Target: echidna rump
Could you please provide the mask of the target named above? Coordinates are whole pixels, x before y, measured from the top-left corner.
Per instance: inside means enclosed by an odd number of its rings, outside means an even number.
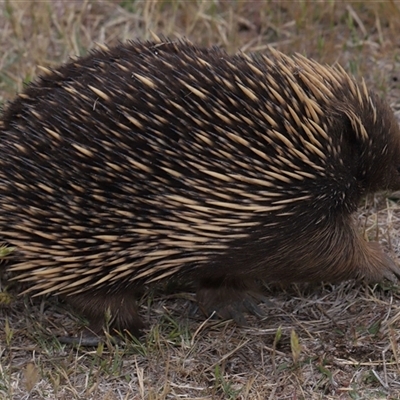
[[[199,304],[207,311],[217,310],[223,317],[229,317],[248,300],[248,293],[262,280],[270,282],[333,281],[355,278],[376,280],[400,274],[400,269],[380,249],[378,244],[364,242],[352,218],[362,196],[381,189],[400,189],[400,134],[397,122],[387,104],[339,67],[323,66],[300,55],[289,57],[271,49],[267,55],[228,55],[218,48],[202,49],[187,42],[163,40],[152,42],[130,42],[110,49],[103,47],[82,58],[45,73],[13,101],[4,111],[0,128],[0,230],[2,238],[16,248],[10,269],[17,280],[27,282],[36,294],[61,294],[90,320],[93,330],[100,331],[106,310],[110,311],[115,327],[136,332],[141,326],[135,303],[135,292],[147,285],[164,279],[179,278],[196,284]]]

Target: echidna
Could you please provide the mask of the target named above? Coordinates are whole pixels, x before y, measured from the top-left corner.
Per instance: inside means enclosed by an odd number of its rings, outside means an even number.
[[[362,195],[379,190],[400,188],[400,131],[389,106],[366,88],[364,81],[359,84],[340,67],[323,66],[300,55],[289,57],[271,49],[268,55],[229,55],[219,48],[199,48],[186,41],[161,40],[152,42],[135,41],[112,48],[102,47],[89,55],[44,73],[10,104],[3,114],[0,136],[0,232],[4,239],[16,248],[11,269],[17,280],[31,283],[30,289],[38,294],[61,294],[88,318],[95,332],[101,329],[105,311],[110,310],[115,327],[136,332],[142,326],[135,304],[136,291],[160,280],[176,278],[195,283],[200,306],[207,311],[217,310],[223,317],[229,317],[249,301],[249,294],[261,279],[270,282],[335,281],[356,278],[378,280],[400,274],[400,269],[380,249],[378,244],[364,242],[352,218]]]

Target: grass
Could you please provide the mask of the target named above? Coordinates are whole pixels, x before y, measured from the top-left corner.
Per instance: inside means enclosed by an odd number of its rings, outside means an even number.
[[[183,296],[156,293],[151,299],[144,299],[140,310],[150,325],[143,341],[130,340],[117,344],[110,341],[95,348],[79,348],[59,343],[55,337],[78,330],[82,323],[67,307],[54,298],[44,299],[15,298],[19,288],[9,283],[0,297],[0,399],[144,399],[148,400],[185,399],[400,399],[400,286],[386,282],[373,286],[349,282],[338,285],[271,287],[268,293],[273,306],[262,305],[266,316],[261,320],[248,316],[249,327],[241,328],[229,321],[205,320],[193,310],[190,293]],[[326,63],[339,62],[356,76],[364,76],[368,84],[387,97],[395,112],[399,113],[399,57],[400,5],[395,2],[340,2],[332,0],[320,2],[240,1],[155,1],[55,1],[27,2],[10,0],[0,3],[0,104],[8,101],[39,73],[38,65],[54,67],[71,57],[83,55],[98,42],[112,44],[134,38],[151,38],[151,31],[173,37],[186,36],[199,45],[221,45],[228,51],[264,51],[269,44],[288,53],[299,52]],[[400,251],[400,211],[395,194],[388,198],[382,195],[367,199],[359,211],[360,226],[371,240],[377,235],[389,254],[398,262]]]

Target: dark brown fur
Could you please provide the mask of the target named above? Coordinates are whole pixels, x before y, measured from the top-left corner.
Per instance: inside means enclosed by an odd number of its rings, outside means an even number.
[[[222,317],[232,317],[241,308],[247,308],[259,280],[271,282],[337,281],[356,278],[375,281],[399,275],[399,268],[381,250],[378,244],[364,242],[353,220],[353,214],[363,195],[380,190],[400,188],[400,135],[398,126],[388,105],[341,70],[323,66],[299,56],[290,58],[271,50],[268,56],[229,56],[220,49],[200,49],[186,42],[170,42],[166,40],[153,43],[131,42],[112,49],[102,49],[48,72],[28,87],[4,112],[0,132],[0,233],[16,250],[11,270],[17,280],[29,282],[34,292],[60,294],[87,317],[95,331],[101,331],[106,311],[110,313],[112,326],[136,333],[142,326],[135,304],[136,291],[158,281],[177,277],[195,284],[200,305],[207,313],[216,310]]]

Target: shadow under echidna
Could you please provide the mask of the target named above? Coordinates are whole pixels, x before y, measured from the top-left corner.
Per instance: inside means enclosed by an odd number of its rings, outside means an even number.
[[[298,55],[290,57],[270,49],[266,55],[228,55],[219,48],[199,48],[186,41],[172,41],[163,38],[150,42],[131,42],[112,48],[103,47],[53,70],[47,70],[5,108],[0,128],[0,230],[3,240],[15,247],[9,268],[15,280],[29,283],[28,293],[61,295],[89,320],[91,330],[101,334],[106,311],[111,314],[111,327],[137,334],[143,326],[137,312],[135,296],[138,291],[158,281],[177,278],[194,283],[201,309],[208,313],[215,311],[224,318],[237,317],[250,304],[259,282],[300,282],[337,281],[356,278],[375,281],[400,275],[400,268],[383,253],[378,244],[364,242],[352,217],[361,197],[368,193],[386,189],[400,189],[400,131],[392,112],[386,103],[339,67],[324,66]]]

